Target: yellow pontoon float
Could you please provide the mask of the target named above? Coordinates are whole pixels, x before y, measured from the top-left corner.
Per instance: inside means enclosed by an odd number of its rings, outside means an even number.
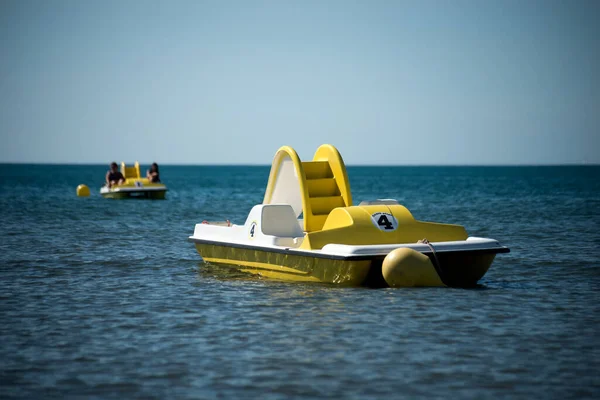
[[[381,287],[442,286],[467,287],[474,286],[487,272],[497,253],[506,253],[510,250],[493,239],[469,237],[463,226],[417,221],[407,209],[394,200],[376,200],[353,206],[349,182],[344,162],[336,148],[331,145],[321,145],[311,161],[302,162],[293,148],[285,146],[280,148],[274,157],[263,203],[253,207],[243,225],[224,223],[198,223],[189,239],[205,261],[233,265],[244,271],[275,279],[295,281],[332,283]]]
[[[116,199],[133,198],[160,199],[164,199],[168,188],[163,183],[151,183],[148,179],[141,176],[139,163],[136,161],[133,167],[127,167],[123,161],[121,164],[121,172],[125,178],[125,182],[123,184],[114,186],[110,188],[105,185],[100,189],[100,193],[103,197]]]

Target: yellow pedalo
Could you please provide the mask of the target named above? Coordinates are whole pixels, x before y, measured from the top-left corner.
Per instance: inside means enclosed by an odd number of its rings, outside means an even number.
[[[317,150],[312,161],[302,161],[291,147],[285,146],[279,149],[274,158],[263,202],[253,207],[244,224],[202,223],[196,224],[193,235],[189,237],[204,260],[210,263],[227,264],[264,277],[294,281],[330,283],[379,287],[472,286],[486,273],[497,253],[505,253],[510,250],[493,239],[469,237],[463,226],[419,221],[406,208],[394,200],[376,200],[353,205],[346,168],[339,152],[332,145],[322,145]]]
[[[151,182],[146,178],[142,177],[139,163],[136,161],[133,166],[128,166],[122,161],[120,171],[125,178],[125,183],[111,187],[104,186],[100,189],[100,193],[104,198],[119,199],[139,198],[144,199],[165,199],[167,188],[163,183],[155,183]]]

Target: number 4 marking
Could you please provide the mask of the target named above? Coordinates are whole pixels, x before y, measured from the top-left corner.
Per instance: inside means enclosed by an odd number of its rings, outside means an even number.
[[[388,219],[386,215],[381,215],[378,220],[377,222],[379,226],[383,226],[386,230],[393,229],[393,225]]]

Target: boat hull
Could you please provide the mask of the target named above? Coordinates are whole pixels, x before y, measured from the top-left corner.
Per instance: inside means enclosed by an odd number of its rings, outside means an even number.
[[[208,262],[231,265],[237,267],[241,271],[259,275],[267,278],[286,281],[332,283],[353,286],[389,287],[382,274],[382,263],[385,256],[359,257],[348,257],[348,258],[306,255],[280,249],[271,251],[264,248],[255,248],[248,246],[231,246],[208,243],[195,242],[195,247],[204,260]],[[439,252],[434,255],[432,252],[423,252],[431,261],[444,285],[452,287],[474,287],[486,273],[495,259],[496,253],[505,251],[489,250]]]
[[[458,252],[456,253],[441,253],[437,254],[437,261],[436,261],[432,254],[428,254],[433,263],[438,261],[440,271],[439,275],[445,285],[453,287],[474,287],[478,282],[487,272],[495,259],[496,253],[484,252]]]
[[[350,260],[323,258],[278,252],[273,252],[257,249],[222,246],[211,244],[195,243],[196,249],[205,261],[236,266],[242,271],[259,275],[271,279],[301,282],[311,282],[332,283],[351,286],[359,286],[364,282],[370,270],[371,260]]]
[[[101,191],[101,195],[105,198],[116,199],[154,199],[158,200],[161,199],[165,199],[167,189],[162,190],[105,190]]]

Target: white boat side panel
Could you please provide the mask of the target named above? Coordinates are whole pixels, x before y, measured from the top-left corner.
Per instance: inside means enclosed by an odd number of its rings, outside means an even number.
[[[142,191],[146,192],[165,191],[167,190],[166,186],[156,186],[150,187],[146,186],[136,187],[124,187],[108,188],[104,185],[100,190],[100,194],[113,193],[119,193],[138,192],[142,192]]]
[[[249,235],[250,228],[246,225],[242,226],[234,225],[230,227],[202,224],[197,224],[194,234],[190,239],[208,240],[208,241],[221,243],[225,245],[233,244],[266,248],[283,249],[289,248],[306,255],[319,254],[348,257],[355,256],[384,256],[393,250],[399,248],[410,248],[420,252],[430,252],[431,250],[428,245],[419,243],[401,243],[385,245],[356,245],[328,244],[320,250],[305,250],[297,249],[304,239],[300,237],[292,238],[284,238],[260,233],[256,234],[257,230],[255,226],[255,237],[250,240]],[[435,250],[440,252],[455,251],[497,250],[505,248],[493,239],[471,237],[464,241],[436,242],[431,243]]]
[[[151,187],[144,186],[140,187],[120,188],[116,188],[111,191],[116,192],[134,192],[145,191],[149,192],[158,191],[165,191],[167,187]]]
[[[289,205],[255,205],[251,211],[244,225],[232,225],[231,227],[207,224],[196,224],[194,234],[191,238],[216,242],[239,244],[249,246],[254,246],[276,248],[294,248],[299,246],[302,242],[304,235],[302,231],[297,224],[292,209]],[[292,218],[286,221],[282,221],[276,218],[282,217],[287,212],[287,217]],[[280,235],[273,235],[268,233],[280,232]],[[268,224],[267,229],[263,226],[264,222]]]
[[[349,256],[372,255],[385,255],[397,248],[404,247],[411,248],[420,252],[427,252],[431,251],[428,245],[419,243],[397,243],[399,244],[377,245],[357,245],[327,244],[322,249],[323,253],[335,255]],[[433,242],[431,244],[436,251],[459,251],[468,250],[472,251],[480,250],[499,249],[503,247],[496,240],[484,238],[470,237],[463,241]]]

